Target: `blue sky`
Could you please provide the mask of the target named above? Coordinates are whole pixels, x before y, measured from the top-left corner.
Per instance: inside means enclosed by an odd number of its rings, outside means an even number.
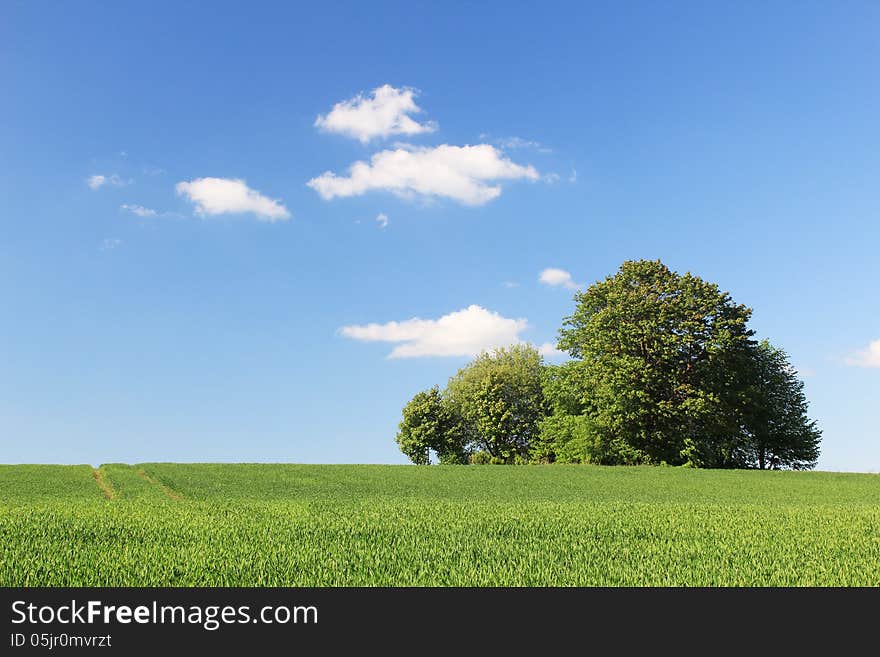
[[[6,2],[0,8],[0,401],[0,460],[7,462],[215,461],[404,462],[393,441],[401,407],[414,392],[452,376],[477,343],[509,340],[550,343],[573,305],[571,286],[600,280],[629,258],[655,258],[713,281],[754,310],[752,328],[785,349],[804,376],[812,413],[824,431],[820,469],[880,471],[877,403],[880,393],[880,89],[880,7],[875,3],[494,3],[322,3],[321,8],[265,3],[75,3]]]

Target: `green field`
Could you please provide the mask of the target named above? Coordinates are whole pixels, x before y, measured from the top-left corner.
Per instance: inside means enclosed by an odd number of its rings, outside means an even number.
[[[89,466],[0,466],[0,585],[130,586],[201,585],[247,586],[640,585],[880,585],[880,475],[860,474],[691,470],[656,467],[540,466],[411,466],[207,464],[110,464],[94,470]]]

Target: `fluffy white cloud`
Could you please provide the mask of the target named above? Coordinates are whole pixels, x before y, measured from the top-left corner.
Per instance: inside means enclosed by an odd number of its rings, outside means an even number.
[[[845,360],[848,365],[867,368],[880,368],[880,339],[870,342],[867,348],[854,354]]]
[[[138,216],[143,217],[150,217],[158,215],[155,210],[140,205],[134,204],[121,204],[120,209],[128,211]]]
[[[547,268],[540,273],[539,278],[540,282],[550,286],[561,286],[570,289],[578,289],[579,285],[574,282],[570,273],[564,270],[556,268]]]
[[[176,194],[185,196],[196,205],[195,212],[202,216],[248,213],[254,214],[259,220],[272,222],[289,219],[291,215],[284,205],[277,200],[271,199],[248,187],[244,180],[207,177],[176,183]]]
[[[501,195],[501,187],[488,182],[506,179],[521,179],[538,180],[539,174],[532,166],[519,165],[504,157],[502,153],[489,144],[454,146],[444,144],[433,148],[402,145],[393,150],[383,150],[373,155],[370,162],[358,161],[350,167],[348,176],[339,176],[329,171],[306,183],[326,200],[361,195],[372,190],[387,190],[403,198],[424,197],[447,197],[468,205],[482,205]]]
[[[96,190],[105,185],[119,186],[123,186],[132,181],[126,181],[116,174],[107,175],[95,174],[86,179],[86,183],[92,190]]]
[[[314,125],[323,131],[341,134],[366,143],[377,137],[384,138],[395,135],[412,135],[435,131],[437,126],[434,122],[419,123],[409,116],[423,111],[415,103],[416,90],[405,88],[398,89],[387,84],[373,90],[369,96],[359,94],[353,98],[337,103],[328,114],[318,116]]]
[[[346,337],[367,342],[381,342],[400,343],[389,353],[389,358],[404,358],[434,356],[474,356],[483,351],[521,342],[519,334],[528,327],[527,320],[506,318],[495,312],[490,311],[478,305],[472,305],[464,309],[447,314],[437,319],[426,319],[415,318],[399,322],[394,321],[383,324],[352,325],[341,328],[340,333]]]
[[[375,218],[375,220],[378,224],[380,228],[384,229],[389,225],[390,221],[388,216],[383,213],[379,213]]]

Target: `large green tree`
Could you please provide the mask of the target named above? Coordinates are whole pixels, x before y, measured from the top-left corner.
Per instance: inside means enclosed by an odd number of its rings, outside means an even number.
[[[567,350],[577,361],[584,398],[588,400],[597,436],[599,462],[687,464],[693,455],[703,459],[707,440],[714,446],[737,435],[731,409],[737,398],[731,385],[754,343],[747,325],[752,310],[733,301],[728,293],[692,274],[678,275],[659,261],[625,261],[617,273],[575,295],[576,307],[560,332],[559,348]]]

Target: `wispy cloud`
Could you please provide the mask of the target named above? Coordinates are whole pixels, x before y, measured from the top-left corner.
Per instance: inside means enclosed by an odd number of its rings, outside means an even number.
[[[566,270],[555,268],[548,268],[539,273],[539,279],[540,282],[549,286],[560,286],[569,289],[579,289],[580,285],[574,282],[570,273]]]
[[[375,220],[378,224],[380,229],[385,229],[389,225],[390,221],[387,215],[383,213],[379,213],[375,218]]]
[[[116,173],[108,175],[100,174],[94,174],[86,179],[86,183],[92,190],[96,190],[106,185],[120,187],[131,183],[133,181],[123,179]]]
[[[95,174],[89,177],[86,181],[87,185],[92,189],[95,190],[99,188],[105,184],[107,180],[107,176]]]
[[[287,209],[279,200],[271,199],[248,187],[244,180],[206,177],[177,183],[176,188],[177,194],[185,197],[195,204],[195,213],[201,216],[211,216],[223,214],[254,214],[258,220],[271,222],[287,220],[292,216]]]
[[[117,238],[105,238],[101,244],[100,251],[108,251],[113,250],[117,248],[122,245],[122,240]]]
[[[846,364],[851,366],[867,368],[880,368],[880,339],[870,342],[866,349],[857,352],[845,359]]]
[[[496,312],[490,311],[478,305],[472,305],[467,308],[444,315],[437,319],[425,319],[415,318],[402,321],[393,321],[382,324],[350,325],[339,329],[343,336],[365,342],[381,342],[398,343],[389,354],[389,358],[405,358],[439,356],[474,356],[483,351],[521,342],[519,334],[529,326],[526,319],[505,318]]]
[[[341,176],[328,171],[306,183],[326,200],[341,197],[358,196],[373,190],[383,190],[404,198],[422,198],[445,197],[467,205],[482,205],[500,196],[502,190],[500,185],[490,183],[497,181],[518,179],[537,180],[540,174],[533,167],[514,163],[491,145],[485,144],[458,147],[444,144],[433,148],[409,146],[402,146],[394,150],[383,150],[373,155],[370,162],[358,161],[350,167],[348,176]]]
[[[519,287],[519,283],[518,282],[510,281],[505,281],[501,284],[506,288],[510,288],[508,289]]]
[[[526,139],[516,136],[510,136],[508,137],[502,137],[494,140],[497,145],[506,150],[526,149],[533,150],[542,153],[553,153],[552,149],[534,140]]]
[[[141,217],[150,217],[158,215],[155,210],[136,204],[121,204],[120,209],[130,212]]]
[[[385,138],[395,135],[413,135],[432,132],[438,128],[435,122],[420,123],[409,116],[423,111],[415,102],[416,90],[409,88],[396,88],[387,84],[375,89],[368,95],[359,94],[352,98],[335,104],[329,113],[317,117],[314,125],[324,132],[336,133],[357,139],[364,144],[375,138]]]

